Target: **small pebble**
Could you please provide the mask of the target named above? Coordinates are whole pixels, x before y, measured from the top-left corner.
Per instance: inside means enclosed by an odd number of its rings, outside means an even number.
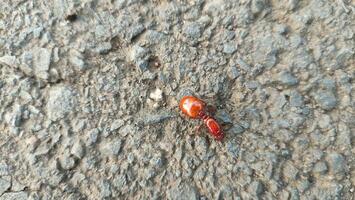
[[[344,158],[341,154],[335,152],[327,155],[326,160],[328,161],[329,167],[330,172],[336,175],[340,174],[340,175],[345,173],[346,169],[346,162]]]
[[[108,156],[117,156],[119,153],[121,149],[122,144],[122,140],[117,138],[112,141],[108,142],[106,142],[100,149],[102,154]]]
[[[227,54],[232,54],[236,52],[237,50],[237,48],[236,44],[232,43],[227,43],[223,45],[223,52]]]
[[[149,97],[155,101],[158,102],[163,100],[163,94],[162,90],[161,90],[158,88],[155,89],[155,90],[151,92]]]
[[[264,189],[263,184],[259,181],[253,181],[249,186],[248,188],[248,192],[254,196],[260,197],[259,196],[263,193]]]
[[[336,97],[333,92],[327,91],[318,91],[314,98],[321,108],[327,111],[334,109],[337,105],[337,101]]]
[[[8,190],[11,186],[11,179],[9,176],[10,180],[6,180],[6,179],[0,177],[0,196]]]
[[[298,84],[298,79],[291,74],[290,72],[284,71],[278,74],[278,81],[282,84],[288,86],[293,86]]]
[[[75,156],[80,159],[83,158],[85,152],[83,144],[82,145],[81,141],[77,141],[79,142],[76,142],[73,146],[71,150],[71,153]]]
[[[15,68],[17,67],[16,62],[16,57],[14,56],[5,55],[5,56],[0,57],[0,64],[4,64],[11,67]]]

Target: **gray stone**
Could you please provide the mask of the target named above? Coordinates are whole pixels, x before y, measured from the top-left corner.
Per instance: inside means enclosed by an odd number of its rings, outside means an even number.
[[[37,148],[36,146],[35,153],[35,155],[39,156],[42,155],[48,154],[48,153],[51,149],[53,147],[53,143],[45,142],[40,142],[40,143]],[[51,139],[56,141],[54,141],[55,143],[58,138],[57,136],[53,135]],[[57,137],[57,139],[54,139],[54,137]],[[60,134],[56,134],[60,136]]]
[[[282,84],[287,86],[291,86],[299,84],[298,83],[298,79],[291,74],[290,72],[284,71],[280,73],[279,72],[277,80]]]
[[[338,131],[336,143],[340,146],[348,147],[350,150],[352,147],[352,137],[353,133],[350,128],[351,127],[346,126],[343,122],[340,122],[338,126]]]
[[[32,153],[37,149],[41,142],[36,136],[32,136],[26,140],[26,145],[28,150]]]
[[[201,155],[201,154],[204,155],[207,153],[208,144],[207,143],[206,138],[202,137],[198,137],[196,138],[195,147],[197,152]]]
[[[286,4],[285,5],[287,9],[291,11],[296,9],[299,2],[299,0],[287,0]]]
[[[130,40],[134,39],[136,37],[144,31],[145,29],[144,25],[140,24],[136,24],[138,25],[132,26],[133,27],[129,29],[127,33],[127,39]]]
[[[259,181],[254,181],[249,185],[248,190],[248,191],[251,195],[255,196],[259,196],[263,193],[264,189],[264,188],[263,184]]]
[[[314,165],[313,169],[313,173],[322,175],[326,173],[328,169],[328,168],[325,162],[318,162]]]
[[[243,121],[239,121],[239,125],[243,128],[245,129],[245,130],[250,128],[250,123],[247,121],[241,120]]]
[[[229,140],[226,145],[227,147],[227,152],[231,158],[237,159],[239,155],[240,150],[240,146],[237,141],[236,139],[232,139],[234,140]]]
[[[263,71],[265,67],[264,66],[260,64],[256,64],[252,69],[251,74],[254,78],[255,77],[261,74]]]
[[[73,50],[71,50],[70,53],[69,58],[69,62],[74,66],[77,71],[82,71],[86,69],[87,67],[87,66],[84,61],[84,59],[82,55],[79,51]]]
[[[245,130],[242,126],[238,124],[234,124],[229,130],[228,132],[229,132],[234,135],[238,135],[244,132]]]
[[[277,58],[277,51],[275,50],[270,53],[266,54],[265,59],[263,63],[263,64],[265,67],[270,69],[270,68],[274,67],[277,63],[278,59]]]
[[[266,5],[266,1],[264,0],[252,0],[251,5],[251,11],[254,15],[258,14],[262,12]]]
[[[110,42],[102,42],[104,43],[99,43],[95,49],[95,52],[101,54],[105,54],[109,53],[109,52],[112,48],[112,46]],[[80,62],[79,64],[81,64]]]
[[[100,151],[103,155],[108,156],[117,156],[119,153],[121,149],[122,144],[122,140],[118,138],[115,139],[109,142],[104,143],[102,147],[101,146]]]
[[[6,65],[10,67],[17,68],[17,64],[16,57],[14,56],[7,55],[0,57],[0,64],[2,64]]]
[[[344,195],[344,186],[340,183],[338,183],[334,181],[335,182],[328,182],[327,186],[326,186],[322,188],[316,188],[318,189],[314,191],[314,194],[317,198],[322,199],[342,199],[342,197],[345,197],[345,199],[351,199],[351,196],[350,198],[346,198]]]
[[[127,159],[128,163],[132,164],[135,160],[135,155],[134,157],[133,153],[129,153],[129,156],[128,154]]]
[[[63,118],[68,114],[73,112],[73,111],[76,107],[77,103],[75,95],[73,90],[67,86],[61,85],[50,88],[49,94],[49,98],[47,104],[47,111],[49,119],[53,121],[55,121]]]
[[[236,52],[237,50],[237,45],[235,43],[231,42],[229,43],[227,43],[223,45],[223,52],[227,54],[232,54]]]
[[[110,128],[110,131],[114,131],[118,129],[124,125],[124,121],[122,119],[118,119],[114,121],[113,121]]]
[[[132,61],[136,61],[138,60],[146,57],[148,53],[148,50],[138,45],[134,45],[132,48],[131,53],[131,59]]]
[[[291,49],[292,48],[296,48],[300,46],[305,42],[304,38],[303,38],[299,35],[297,34],[293,34],[295,35],[291,35],[289,39]]]
[[[95,36],[98,40],[106,38],[110,36],[110,34],[108,30],[108,28],[107,28],[103,25],[100,24],[96,26],[95,29]]]
[[[16,192],[22,191],[25,190],[26,186],[17,181],[16,179],[12,178],[11,191]],[[1,191],[0,193],[1,195]]]
[[[153,178],[157,175],[157,171],[151,167],[150,167],[146,169],[145,168],[145,173],[144,177],[146,182],[145,183]]]
[[[202,27],[196,22],[192,22],[194,23],[191,23],[184,27],[183,32],[186,38],[192,40],[192,41],[196,41],[197,39],[201,37],[202,31]]]
[[[161,112],[157,114],[151,114],[145,115],[139,120],[145,124],[153,124],[162,123],[164,121],[172,118],[176,116],[175,115],[171,113],[167,112]]]
[[[323,114],[322,115],[321,114],[319,118],[318,116],[318,120],[317,118],[318,122],[319,128],[324,129],[326,129],[330,127],[332,123],[331,117],[329,115]]]
[[[232,120],[229,114],[224,110],[218,110],[215,116],[217,120],[224,123],[228,123],[231,124],[232,122]]]
[[[322,150],[318,149],[311,149],[313,150],[309,150],[309,161],[313,163],[318,162],[316,161],[321,160],[324,154]]]
[[[175,200],[197,200],[199,199],[198,195],[199,196],[195,187],[184,183],[177,185],[173,185],[173,186],[167,193],[168,199]]]
[[[99,137],[100,131],[98,128],[95,128],[93,129],[88,132],[87,141],[86,140],[87,145],[92,145],[96,143]]]
[[[292,63],[296,70],[297,69],[304,69],[306,68],[312,63],[313,59],[312,57],[306,49],[302,48],[298,48],[297,50],[293,51],[292,52],[290,56],[292,57]]]
[[[293,89],[290,93],[290,106],[296,107],[300,107],[304,105],[304,101],[303,97],[298,91],[294,90]]]
[[[60,172],[58,171],[60,170],[50,170],[47,175],[48,177],[48,181],[49,185],[54,186],[52,187],[57,187],[61,183],[64,178],[64,174]]]
[[[290,200],[299,200],[300,198],[299,191],[295,188],[291,188],[290,191],[291,195]]]
[[[306,119],[303,115],[293,112],[289,112],[286,117],[286,119],[288,119],[291,124],[290,123],[291,127],[292,127],[296,129],[297,128],[304,124],[304,123]]]
[[[282,190],[279,195],[279,198],[282,199],[290,199],[290,193],[286,190]]]
[[[334,109],[337,105],[337,101],[336,97],[333,92],[329,91],[318,91],[315,95],[314,97],[316,101],[322,109],[326,110],[330,110]]]
[[[50,43],[52,40],[51,34],[48,32],[44,32],[41,38],[40,42],[40,46],[44,46]]]
[[[162,42],[165,38],[165,35],[163,33],[153,30],[149,30],[146,32],[145,39],[149,44],[158,44]]]
[[[194,179],[199,180],[203,180],[203,179],[206,175],[207,174],[207,170],[203,167],[198,167],[200,168],[197,168],[194,175]]]
[[[51,57],[52,51],[51,49],[41,48],[35,48],[33,52],[34,58],[33,56],[34,71],[35,75],[39,78],[46,80],[47,80],[49,76],[48,72],[51,62]]]
[[[244,26],[249,24],[253,22],[254,18],[253,14],[251,13],[250,9],[245,8],[243,7],[237,14],[236,19],[237,17],[237,24],[244,25]]]
[[[144,72],[148,70],[148,66],[149,52],[148,50],[138,45],[134,45],[132,48],[130,55],[130,57],[131,61],[135,63],[138,68],[141,72]]]
[[[125,136],[126,136],[130,134],[134,134],[137,130],[137,126],[134,126],[130,124],[127,124],[123,126],[119,131],[120,135]]]
[[[346,162],[344,158],[341,154],[335,152],[327,155],[326,159],[329,165],[329,169],[332,174],[337,175],[341,175],[345,173],[346,169]]]
[[[71,150],[71,153],[75,156],[80,159],[83,158],[83,157],[85,153],[85,151],[84,146],[81,141],[77,141],[73,146]]]
[[[251,89],[249,90],[254,90],[258,88],[259,86],[259,82],[255,81],[249,81],[245,83],[246,88]]]
[[[289,163],[285,163],[283,169],[283,176],[289,180],[289,181],[293,181],[296,180],[298,175],[299,171],[292,163],[288,162]]]
[[[86,170],[95,169],[97,166],[98,160],[98,156],[93,156],[89,154],[87,155],[89,156],[84,157],[81,162],[82,164],[83,169]]]
[[[127,179],[125,174],[119,174],[119,175],[115,177],[113,181],[113,185],[120,191],[127,183]]]
[[[33,34],[34,38],[39,38],[40,37],[43,30],[44,29],[43,26],[40,26],[33,29]]]
[[[282,24],[277,24],[274,29],[276,33],[283,35],[281,34],[286,34],[288,31],[288,27],[286,25]]]
[[[0,177],[0,196],[9,189],[10,189],[11,185],[11,177],[10,180],[7,180]]]
[[[28,199],[28,195],[27,192],[20,191],[22,192],[12,192],[4,193],[4,194],[0,196],[0,200],[26,200]]]
[[[152,166],[156,167],[157,168],[162,168],[164,164],[164,161],[165,159],[163,155],[159,153],[160,154],[155,155],[150,162]]]
[[[223,186],[223,187],[219,192],[218,199],[238,199],[233,197],[235,197],[234,191],[233,193],[233,188],[232,188],[229,186]]]
[[[302,194],[303,193],[310,188],[311,184],[309,180],[305,179],[304,179],[302,180],[301,180],[298,182],[296,188],[297,186],[298,192],[299,190]]]
[[[269,180],[270,178],[269,183],[270,190],[269,191],[273,193],[275,193],[279,192],[281,185],[282,184],[278,184],[280,183],[276,181],[272,179],[271,180],[271,176],[266,176]]]
[[[330,91],[334,90],[336,88],[336,84],[334,80],[329,78],[323,78],[325,79],[321,79],[319,82],[319,88],[323,90]]]
[[[24,109],[23,106],[19,105],[20,104],[15,104],[13,107],[13,111],[7,115],[6,114],[5,118],[8,124],[12,127],[20,127],[22,121],[22,117]]]
[[[144,66],[144,69],[142,68],[139,69],[142,70],[146,70],[148,71],[145,71],[142,76],[142,80],[154,80],[157,76],[157,74],[156,73],[152,73],[148,70],[147,69],[148,65],[148,62],[144,61],[146,64],[146,66]]]
[[[243,60],[239,58],[239,59],[236,60],[236,62],[241,69],[247,72],[251,71],[251,67]]]
[[[336,61],[339,66],[343,67],[345,63],[353,58],[354,52],[353,50],[345,48],[344,48],[340,50],[339,51],[336,56]]]
[[[60,165],[64,170],[69,170],[73,169],[76,165],[77,164],[75,159],[74,158],[74,157],[67,153],[64,153],[64,155],[61,155],[59,159]]]
[[[197,158],[196,156],[185,156],[182,161],[182,167],[186,170],[195,169],[199,162],[200,162]]]
[[[227,70],[229,71],[228,76],[233,80],[239,77],[240,75],[240,73],[237,67],[233,65]]]
[[[107,198],[111,196],[112,194],[111,187],[112,189],[110,182],[106,180],[101,180],[99,183],[100,193],[100,197],[103,198]]]
[[[308,147],[310,143],[309,139],[305,137],[299,137],[294,140],[294,145],[293,145],[296,150],[300,150],[308,148]]]

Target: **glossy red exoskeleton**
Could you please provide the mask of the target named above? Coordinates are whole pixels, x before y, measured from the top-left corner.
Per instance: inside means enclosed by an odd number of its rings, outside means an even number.
[[[206,103],[198,98],[193,96],[184,96],[181,100],[179,106],[182,112],[188,116],[192,118],[198,119],[202,119],[204,123],[213,137],[217,140],[221,141],[224,137],[224,134],[220,126],[216,120],[206,112]]]

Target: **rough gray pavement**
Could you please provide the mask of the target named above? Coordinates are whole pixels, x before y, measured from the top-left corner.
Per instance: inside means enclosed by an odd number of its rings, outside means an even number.
[[[353,199],[355,180],[354,142],[355,120],[355,2],[350,0],[289,0],[285,1],[267,0],[199,0],[194,1],[84,0],[5,0],[0,2],[0,199],[33,199],[261,199],[316,200]],[[195,127],[201,123],[183,116],[178,108],[179,99],[186,94],[194,94],[217,107],[216,118],[222,123],[226,136],[223,142],[214,141],[204,129],[196,134]]]

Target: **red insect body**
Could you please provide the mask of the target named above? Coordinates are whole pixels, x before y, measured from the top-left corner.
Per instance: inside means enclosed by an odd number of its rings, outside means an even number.
[[[202,111],[201,111],[199,115],[200,115],[201,119],[203,119],[204,124],[206,125],[209,131],[213,136],[216,140],[222,140],[224,137],[224,135],[220,127],[220,126],[216,120],[210,116],[206,114]]]
[[[186,96],[181,99],[180,104],[180,108],[184,114],[185,114],[192,118],[198,118],[202,119],[204,123],[213,137],[217,140],[221,140],[224,138],[224,134],[220,126],[216,120],[205,112],[206,103],[199,99],[195,97],[191,96]]]

